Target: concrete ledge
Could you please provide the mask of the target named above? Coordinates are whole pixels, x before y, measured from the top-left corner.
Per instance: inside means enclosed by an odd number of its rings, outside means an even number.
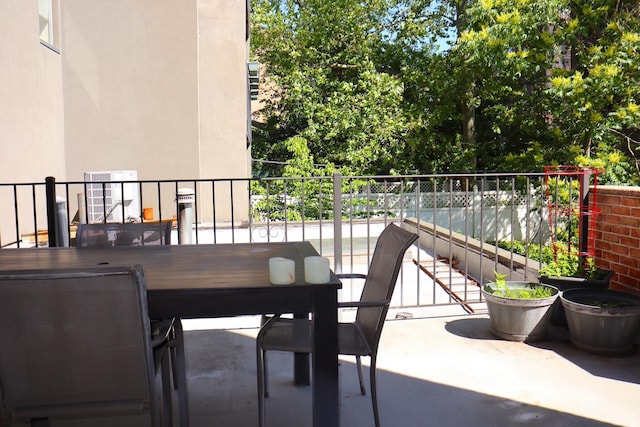
[[[439,257],[459,260],[458,267],[483,284],[495,280],[494,270],[501,274],[506,274],[508,280],[529,281],[538,282],[537,275],[540,263],[520,255],[514,254],[506,250],[436,225],[414,218],[404,218],[403,227],[408,230],[414,231],[418,228],[419,240],[421,247]]]

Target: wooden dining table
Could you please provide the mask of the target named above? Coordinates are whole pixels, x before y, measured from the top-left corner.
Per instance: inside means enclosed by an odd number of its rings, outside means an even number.
[[[329,282],[324,284],[309,284],[304,281],[304,257],[319,255],[310,242],[279,242],[202,245],[176,245],[77,249],[69,248],[0,249],[0,270],[51,268],[77,268],[101,265],[141,265],[146,279],[149,314],[152,319],[173,318],[200,318],[279,313],[313,313],[313,353],[312,364],[313,426],[339,426],[337,292],[342,284],[332,272]],[[272,285],[269,280],[269,261],[270,257],[283,257],[295,260],[295,283],[291,285]],[[186,392],[186,384],[181,385]]]

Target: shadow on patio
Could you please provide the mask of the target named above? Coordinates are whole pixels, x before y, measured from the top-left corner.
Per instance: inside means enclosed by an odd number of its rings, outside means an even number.
[[[566,331],[558,327],[550,333],[553,339],[532,345],[496,340],[488,332],[489,321],[487,315],[452,315],[435,308],[426,310],[428,317],[387,322],[382,338],[378,364],[378,384],[382,424],[386,426],[501,426],[505,425],[574,426],[640,425],[638,414],[638,397],[640,393],[640,354],[616,358],[594,356],[572,348],[566,339]],[[218,319],[211,321],[185,321],[191,423],[192,427],[257,425],[255,342],[257,318],[244,322],[232,319]],[[311,388],[292,386],[292,355],[270,351],[268,361],[271,393],[267,401],[267,418],[270,426],[311,426]],[[341,424],[348,427],[373,426],[370,396],[360,396],[354,359],[341,359],[340,374],[341,402]]]

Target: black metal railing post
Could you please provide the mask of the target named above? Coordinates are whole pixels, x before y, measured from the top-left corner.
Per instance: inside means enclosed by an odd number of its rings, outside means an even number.
[[[48,243],[49,247],[58,247],[58,228],[56,196],[55,181],[55,177],[50,177],[45,178],[46,196],[47,219],[48,231]]]
[[[582,180],[579,185],[580,191],[580,203],[579,207],[580,211],[578,216],[579,236],[579,255],[580,265],[585,267],[589,256],[594,255],[590,253],[589,240],[590,212],[589,205],[591,172],[584,171],[584,175],[580,176]]]

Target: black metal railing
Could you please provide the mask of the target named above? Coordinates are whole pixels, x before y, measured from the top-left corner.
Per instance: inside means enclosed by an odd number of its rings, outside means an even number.
[[[492,243],[499,241],[525,245],[544,244],[548,236],[542,174],[481,174],[345,177],[338,174],[328,177],[244,179],[211,179],[61,182],[50,176],[41,183],[0,184],[0,241],[3,247],[63,246],[72,244],[76,224],[84,222],[173,221],[175,234],[189,233],[172,240],[197,244],[290,240],[310,240],[321,254],[332,258],[334,271],[348,272],[367,267],[378,235],[386,223],[401,221],[421,234],[420,250],[415,250],[410,260],[417,266],[415,278],[403,274],[402,282],[417,281],[417,285],[409,290],[401,285],[395,305],[402,307],[441,303],[436,294],[444,281],[426,277],[424,271],[437,269],[435,263],[444,260],[452,264],[457,261],[453,272],[463,271],[467,288],[475,286],[467,274],[476,268],[469,265],[469,260],[476,254],[494,253],[493,262],[506,259]],[[511,252],[509,268],[514,271],[522,270],[525,276],[532,274],[527,268],[528,260],[521,260]],[[471,275],[482,281],[492,273],[480,263],[480,270]],[[457,295],[450,288],[443,303],[457,303]],[[348,292],[358,292],[356,285]],[[425,260],[433,265],[424,268]],[[447,243],[442,247],[443,234]],[[454,245],[462,246],[462,253]]]

